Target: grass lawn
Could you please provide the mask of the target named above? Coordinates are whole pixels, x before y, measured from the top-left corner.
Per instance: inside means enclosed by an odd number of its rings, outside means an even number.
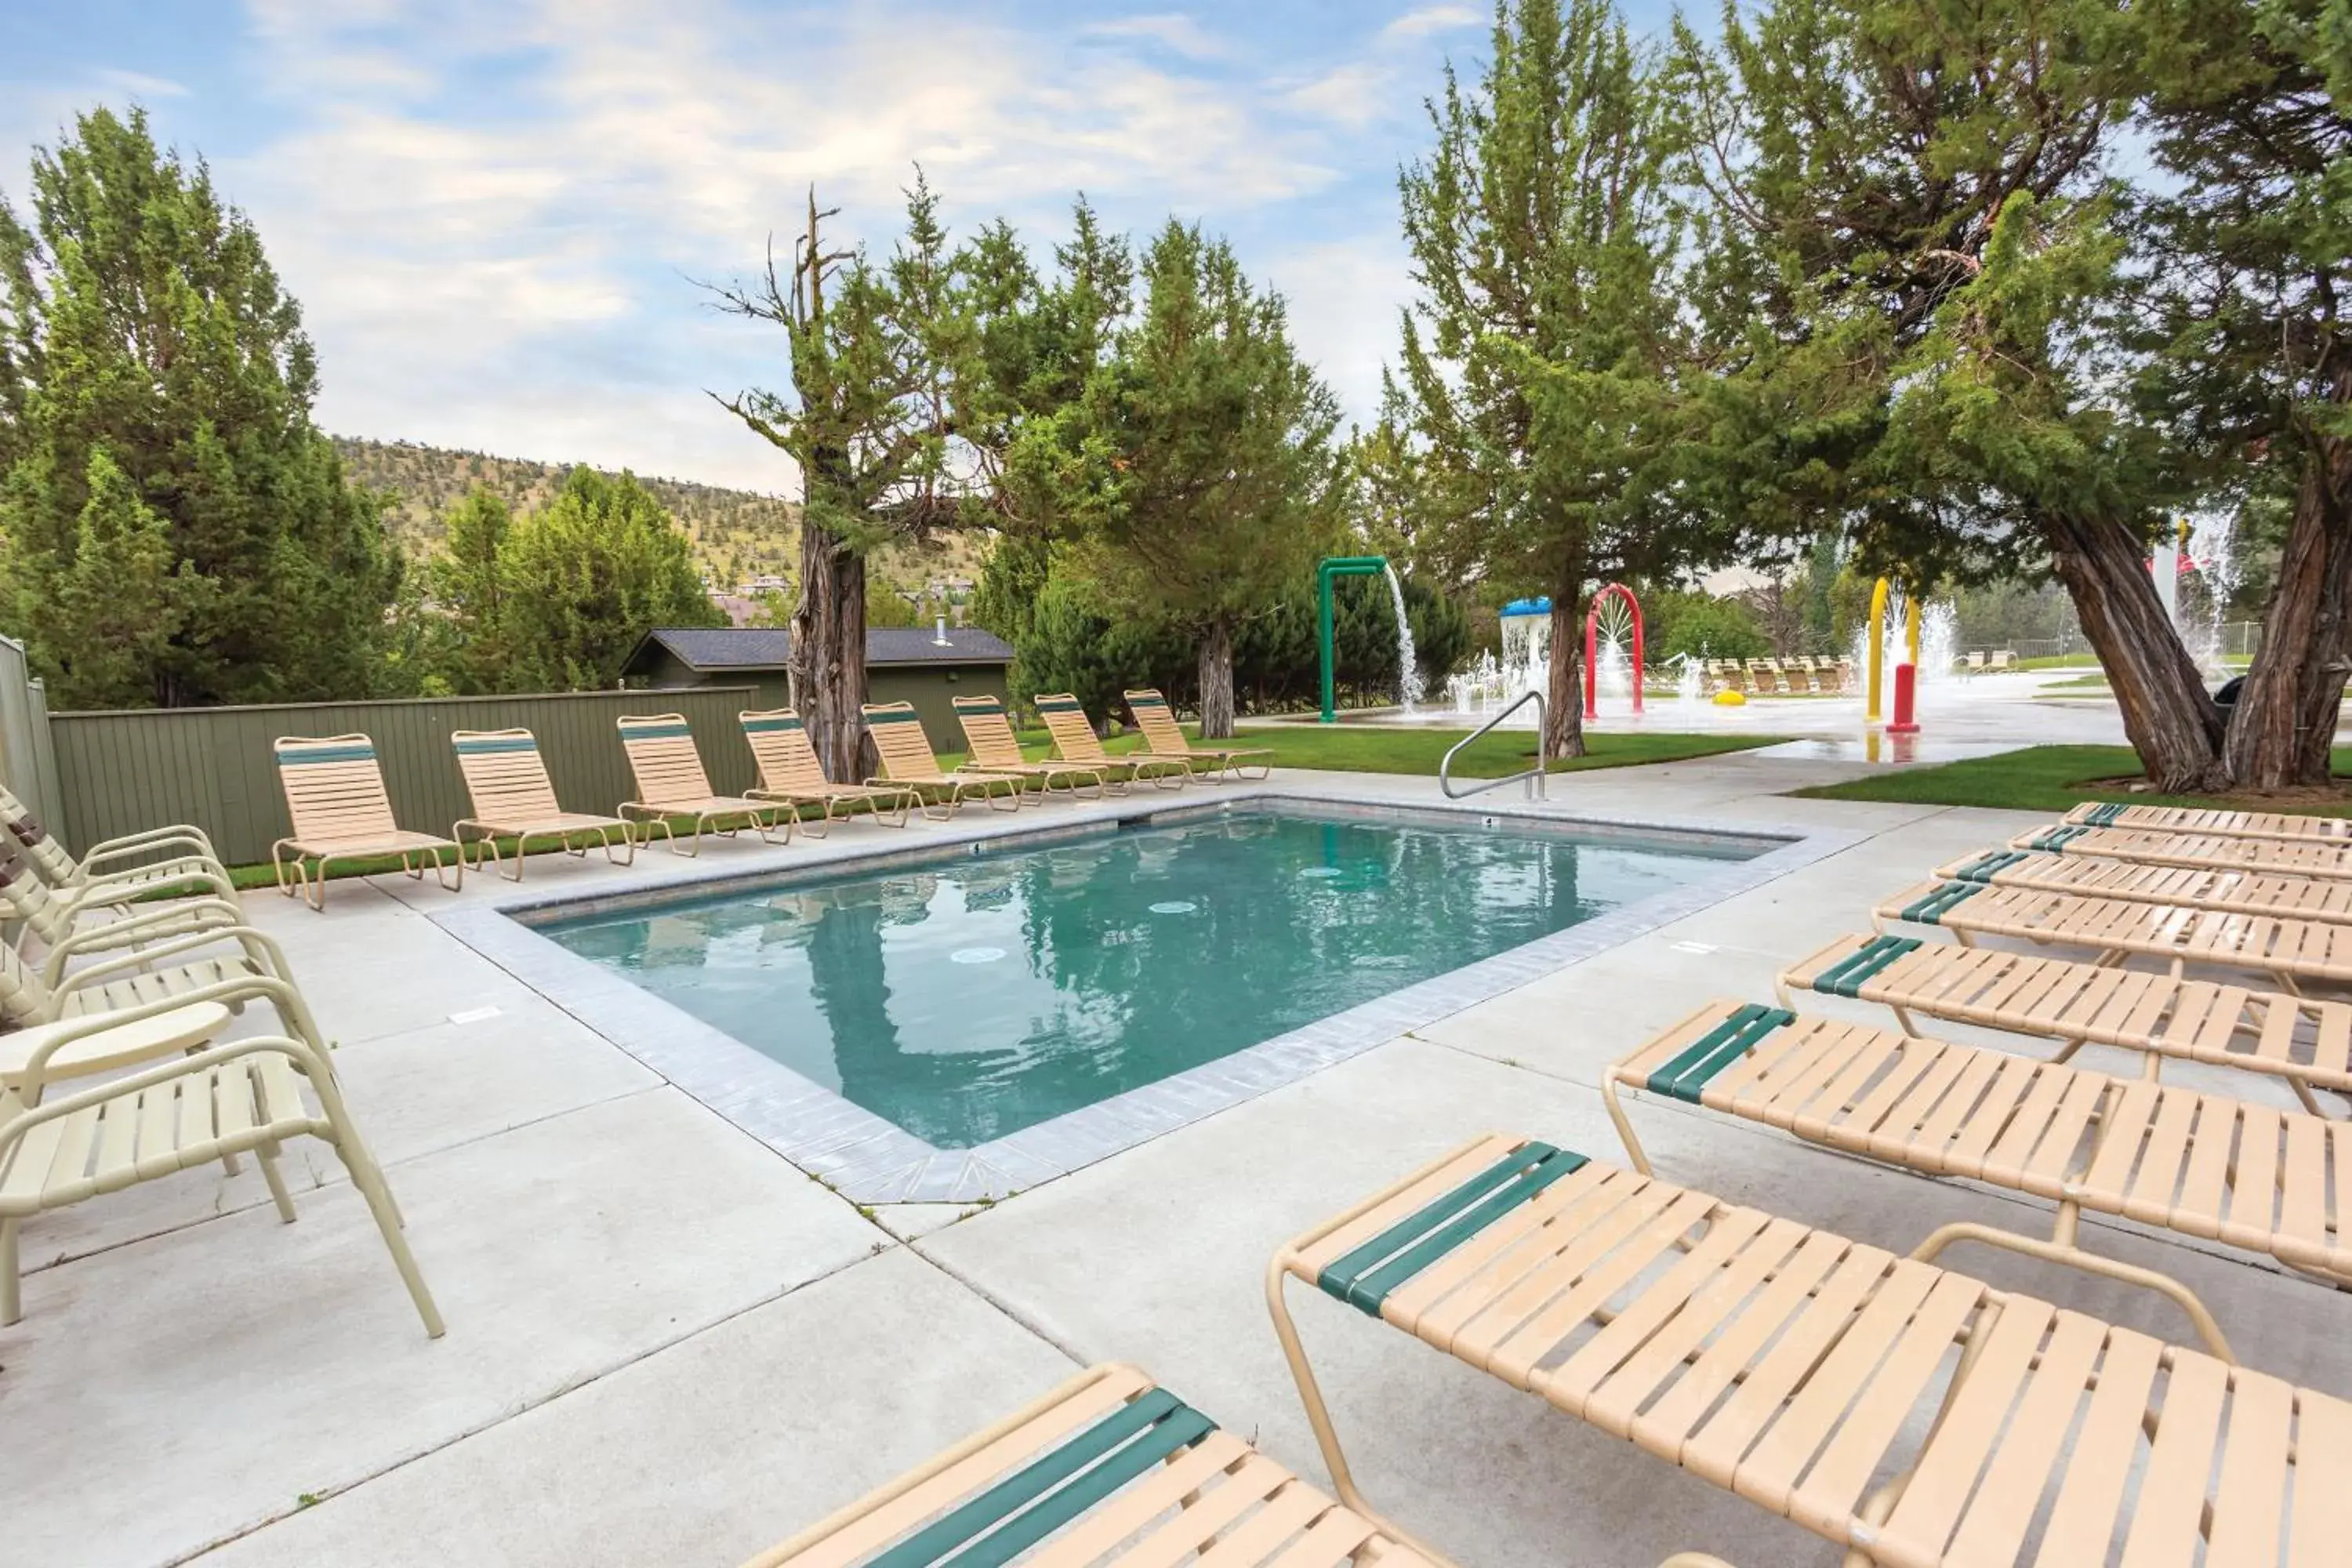
[[[1233,744],[1238,748],[1268,748],[1277,767],[1433,775],[1445,751],[1467,732],[1353,725],[1324,727],[1280,726],[1246,730]],[[1554,761],[1550,771],[1557,773],[1663,763],[1724,753],[1773,743],[1777,737],[1671,734],[1588,735],[1586,757]],[[1526,769],[1535,755],[1532,733],[1496,732],[1465,751],[1457,762],[1457,774],[1472,778],[1499,777]],[[337,865],[331,879],[396,873],[401,869],[396,857]],[[241,889],[273,887],[273,868],[263,864],[231,868],[232,881]],[[1050,748],[1050,738],[1043,730],[1022,733],[1024,755],[1039,760]],[[1115,755],[1139,749],[1141,735],[1130,732],[1107,741],[1106,749]],[[938,752],[941,766],[951,769],[965,760],[963,752]],[[557,840],[531,840],[533,852],[557,848]],[[501,852],[512,853],[512,840],[500,839]]]
[[[2037,746],[1994,756],[1964,760],[1933,767],[1902,770],[1791,792],[1802,797],[2062,812],[2087,800],[2168,805],[2229,805],[2336,816],[2352,816],[2352,795],[2340,799],[2204,797],[2137,793],[2114,786],[2113,781],[2141,776],[2137,757],[2127,746]],[[2352,778],[2352,748],[2336,748],[2332,769],[2339,778]]]

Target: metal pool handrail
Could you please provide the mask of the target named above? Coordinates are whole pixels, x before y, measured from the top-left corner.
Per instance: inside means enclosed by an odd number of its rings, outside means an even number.
[[[1449,750],[1441,760],[1439,777],[1442,791],[1448,799],[1460,799],[1516,782],[1525,781],[1527,799],[1547,798],[1546,699],[1542,692],[1531,689]],[[1449,776],[1450,766],[1458,752],[1492,731],[1520,708],[1532,701],[1537,709],[1537,763],[1535,768],[1478,784],[1465,789],[1455,789]]]

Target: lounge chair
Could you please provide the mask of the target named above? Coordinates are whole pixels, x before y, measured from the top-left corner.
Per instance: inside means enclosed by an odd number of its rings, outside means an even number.
[[[1153,689],[1126,690],[1124,697],[1144,737],[1146,752],[1156,757],[1182,760],[1189,768],[1203,761],[1212,764],[1209,776],[1215,782],[1223,782],[1227,773],[1244,780],[1252,776],[1247,768],[1257,767],[1256,779],[1269,775],[1271,762],[1251,759],[1269,759],[1274,753],[1271,748],[1239,749],[1193,746],[1187,741],[1162,695]]]
[[[1846,1548],[1849,1565],[2012,1564],[2038,1535],[2043,1568],[2195,1562],[2252,1563],[2313,1568],[2339,1562],[2352,1526],[2352,1404],[1923,1263],[1523,1138],[1491,1137],[1471,1143],[1304,1235],[1276,1257],[1267,1288],[1278,1332],[1340,1500],[1393,1532],[1358,1489],[1282,1292],[1297,1278],[1578,1418]]]
[[[1963,662],[1963,672],[1971,675],[1982,673],[1986,667],[1986,656],[1981,650],[1968,652]]]
[[[474,866],[478,868],[485,853],[503,877],[520,882],[528,838],[553,837],[564,851],[583,859],[592,842],[601,844],[610,863],[633,864],[635,842],[628,821],[562,810],[533,733],[526,728],[492,731],[457,731],[451,738],[475,815],[453,824],[452,836],[460,845],[461,860],[468,829],[476,835]],[[500,835],[516,838],[512,872],[508,872],[496,841]],[[625,853],[615,856],[613,839],[617,832]]]
[[[1053,738],[1054,748],[1066,762],[1099,771],[1115,793],[1123,791],[1130,782],[1148,779],[1159,787],[1181,789],[1192,775],[1192,764],[1184,759],[1156,757],[1141,752],[1114,758],[1106,752],[1076,695],[1065,694],[1039,694],[1034,700]]]
[[[2316,921],[2352,923],[2352,881],[2318,879],[2290,874],[2270,874],[2213,867],[2170,867],[2001,848],[1981,851],[1937,869],[1939,879],[1978,882],[1997,888],[2120,898],[2242,913],[2268,913]]]
[[[2352,842],[2278,839],[2063,825],[2020,835],[2009,843],[2012,849],[2142,864],[2258,870],[2315,879],[2352,880]]]
[[[1916,1034],[1913,1014],[2061,1041],[2054,1061],[2067,1061],[2084,1043],[2242,1069],[2284,1079],[2315,1114],[2314,1088],[2352,1096],[2352,1005],[2183,978],[2179,973],[2129,970],[2011,951],[1969,947],[1888,935],[1852,934],[1840,939],[1782,972],[1776,984],[1783,1007],[1803,991],[1875,1003],[1891,1008],[1906,1034]]]
[[[21,957],[52,951],[70,939],[81,937],[85,948],[130,944],[243,921],[241,904],[218,895],[116,905],[70,902],[34,872],[20,852],[0,856],[0,923],[14,921],[17,928],[13,945]]]
[[[2086,802],[2077,805],[2063,820],[2068,825],[2264,839],[2352,843],[2352,818],[2210,808],[2156,806],[2127,804]]]
[[[1103,770],[1094,766],[1069,763],[1031,763],[1025,759],[1000,700],[992,695],[955,697],[951,702],[968,743],[971,765],[988,772],[1020,775],[1036,784],[1041,801],[1058,785],[1075,798],[1084,785],[1091,785],[1092,794],[1099,797],[1108,787]]]
[[[941,768],[924,733],[919,715],[910,703],[865,704],[862,712],[877,748],[883,773],[866,782],[869,786],[891,785],[929,793],[944,798],[925,800],[921,808],[926,818],[942,819],[952,816],[965,798],[981,798],[992,809],[1018,811],[1025,777],[968,767],[950,773]]]
[[[797,810],[772,800],[719,795],[710,787],[688,722],[682,715],[622,716],[616,721],[638,792],[638,799],[620,804],[615,815],[638,824],[647,845],[657,827],[673,853],[698,856],[699,843],[706,831],[733,836],[747,826],[757,830],[766,844],[788,844],[797,822]],[[678,848],[671,818],[691,817],[695,828],[688,848]],[[782,839],[773,833],[780,821],[783,827]]]
[[[45,968],[37,972],[15,952],[0,946],[0,1026],[21,1028],[171,1001],[190,1002],[226,998],[234,991],[239,1005],[255,994],[268,997],[278,1012],[286,1031],[300,1035],[320,1049],[327,1048],[277,942],[265,933],[247,926],[223,924],[122,952],[92,952],[96,939],[117,937],[112,926],[72,936],[45,955]]]
[[[2004,672],[2011,669],[2015,667],[2016,656],[2013,650],[2003,649],[1992,652],[1987,668],[1993,672]]]
[[[1780,693],[1780,686],[1779,676],[1768,661],[1760,658],[1750,658],[1745,661],[1745,668],[1749,677],[1751,692],[1759,695],[1772,695]]]
[[[336,1150],[365,1202],[430,1336],[439,1338],[445,1326],[401,1232],[400,1218],[381,1171],[361,1140],[321,1053],[293,1038],[261,1036],[208,1047],[195,1053],[34,1105],[0,1107],[0,1326],[22,1319],[17,1234],[24,1218],[242,1152],[257,1153],[281,1218],[289,1223],[297,1216],[275,1158],[284,1143],[299,1136],[316,1136]],[[314,1113],[303,1100],[304,1079],[320,1108]]]
[[[1886,899],[1874,913],[1879,931],[1902,922],[1948,930],[1964,947],[1990,935],[2090,951],[2104,964],[2131,954],[2264,972],[2292,994],[2306,983],[2352,984],[2352,925],[2264,915],[2249,915],[2130,900],[1992,887],[1983,882],[1927,881]]]
[[[910,806],[920,806],[920,798],[914,791],[895,787],[836,784],[826,778],[798,712],[788,709],[774,710],[746,710],[738,714],[760,775],[760,784],[745,793],[752,799],[785,803],[797,809],[803,805],[818,805],[823,815],[815,826],[802,818],[801,831],[824,837],[834,819],[835,805],[866,807],[875,821],[903,827],[908,820]]]
[[[744,1568],[898,1568],[1009,1563],[1042,1541],[1053,1542],[1025,1562],[1045,1565],[1215,1563],[1226,1568],[1434,1568],[1432,1560],[1399,1543],[1129,1366],[1098,1365],[750,1563]]]
[[[2352,1160],[2352,1126],[2201,1090],[1736,1002],[1715,1001],[1603,1073],[1603,1097],[1637,1170],[1651,1168],[1618,1098],[1623,1089],[1655,1094],[1789,1131],[1808,1141],[1927,1174],[1979,1181],[2058,1205],[2053,1237],[2045,1242],[1969,1221],[1938,1228],[1911,1256],[1928,1260],[1955,1242],[1973,1241],[2112,1277],[2163,1293],[2183,1307],[2215,1353],[2229,1356],[2226,1339],[2194,1293],[2168,1276],[2085,1252],[2077,1242],[2079,1211],[2108,1214],[2267,1255],[2339,1286],[2352,1286],[2352,1192],[2326,1176],[2331,1142],[2337,1161]]]
[[[463,886],[463,849],[454,840],[401,829],[394,821],[373,742],[364,733],[328,738],[280,737],[273,746],[293,831],[272,846],[272,864],[279,891],[290,897],[299,892],[314,910],[323,910],[326,875],[331,864],[396,855],[410,879],[421,880],[427,857],[442,887],[454,891]],[[453,857],[453,865],[444,866],[444,852]]]
[[[167,891],[206,892],[235,900],[235,888],[203,829],[184,824],[103,840],[77,860],[35,819],[20,799],[0,786],[0,824],[22,858],[67,909],[114,909]]]

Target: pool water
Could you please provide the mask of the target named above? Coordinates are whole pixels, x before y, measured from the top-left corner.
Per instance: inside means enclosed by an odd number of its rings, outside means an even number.
[[[1168,826],[1129,826],[1042,846],[943,858],[940,862],[556,921],[543,934],[941,1149],[969,1148],[1155,1081],[1695,879],[1722,861],[1758,854],[1755,844],[1658,843],[1452,822],[1325,819],[1246,807]]]

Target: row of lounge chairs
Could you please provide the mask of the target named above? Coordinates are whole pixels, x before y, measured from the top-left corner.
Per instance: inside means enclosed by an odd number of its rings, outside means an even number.
[[[2204,1304],[2180,1283],[2153,1270],[2095,1257],[2078,1242],[2080,1211],[2111,1214],[2269,1256],[2352,1288],[2352,1123],[2322,1114],[2315,1093],[2352,1095],[2352,1007],[2188,977],[2190,963],[2244,967],[2245,956],[2217,937],[2176,939],[2238,920],[2241,884],[2263,883],[2284,907],[2326,907],[2317,926],[2352,929],[2334,900],[2296,905],[2284,889],[2321,872],[2256,873],[2221,846],[2336,840],[2343,831],[2251,815],[2164,812],[2068,826],[2173,840],[2178,861],[2100,862],[2063,829],[1970,862],[1986,875],[1940,879],[1885,901],[1880,920],[1949,930],[1958,941],[1934,944],[1882,931],[1843,939],[1785,971],[1779,1007],[1712,1001],[1617,1064],[1602,1079],[1631,1169],[1518,1135],[1474,1141],[1318,1225],[1277,1252],[1266,1294],[1280,1339],[1333,1484],[1329,1495],[1227,1433],[1130,1367],[1102,1366],[755,1561],[760,1568],[1002,1563],[1442,1565],[1449,1561],[1374,1510],[1358,1487],[1287,1306],[1286,1286],[1297,1281],[1797,1523],[1843,1549],[1848,1566],[2204,1563],[2221,1567],[2344,1562],[2352,1537],[2352,1403],[2242,1366]],[[1940,1227],[1904,1257],[1657,1178],[1625,1111],[1629,1091],[1779,1128],[1815,1143],[1931,1175],[1961,1175],[2057,1206],[2057,1233],[2047,1242],[1968,1222]],[[2172,1344],[1937,1266],[1954,1242],[1979,1242],[2108,1275],[2164,1292],[2189,1312],[2201,1351]],[[1973,923],[2001,891],[2046,898],[2029,880],[2035,869],[2105,864],[2121,873],[2188,873],[2153,896],[2059,889],[2059,903]],[[2299,1094],[2301,1111],[2162,1083],[2170,1059],[2220,1064],[2284,1079]],[[2047,1057],[1920,1037],[1915,1014],[2060,1041]],[[1883,1003],[1901,1032],[1798,1013],[1800,994]],[[2091,1042],[2142,1053],[2144,1072],[2119,1078],[2069,1059]],[[1976,935],[2075,947],[2082,962],[1977,947]],[[2279,932],[2306,917],[2269,919],[2268,956],[2294,949]],[[2295,960],[2297,978],[2341,982],[2321,959]],[[1680,1552],[1664,1568],[1728,1568],[1706,1552]],[[2166,973],[2124,970],[2120,960],[2151,953],[2170,960]]]
[[[970,758],[953,770],[941,767],[911,703],[867,704],[862,710],[882,771],[858,784],[827,778],[795,710],[744,711],[739,717],[761,781],[739,797],[713,791],[689,725],[680,714],[621,717],[616,722],[638,793],[609,816],[567,811],[561,804],[530,731],[456,731],[451,741],[474,810],[445,837],[402,828],[394,818],[373,742],[366,735],[279,739],[274,746],[293,831],[272,848],[278,889],[322,909],[328,866],[396,856],[412,879],[430,868],[451,889],[487,857],[502,875],[520,881],[527,842],[550,839],[577,857],[601,846],[609,859],[629,864],[637,847],[659,837],[677,853],[697,854],[704,835],[757,831],[767,843],[788,843],[796,829],[822,837],[836,818],[863,811],[877,821],[904,827],[913,814],[945,819],[969,800],[1007,811],[1053,795],[1122,793],[1136,780],[1177,789],[1195,778],[1265,777],[1269,751],[1192,745],[1157,690],[1126,693],[1146,747],[1119,758],[1107,753],[1074,696],[1054,693],[1036,700],[1057,755],[1037,763],[1024,757],[1001,700],[992,696],[956,698],[954,704]],[[510,868],[499,845],[513,842]]]
[[[1788,658],[1702,659],[1704,681],[1715,689],[1731,689],[1751,694],[1833,693],[1851,689],[1854,684],[1852,660],[1799,656]]]
[[[0,863],[0,921],[14,927],[14,942],[0,948],[0,1327],[20,1321],[19,1232],[35,1216],[218,1160],[233,1174],[247,1153],[257,1158],[280,1218],[291,1224],[297,1213],[277,1162],[293,1139],[313,1137],[333,1148],[363,1199],[429,1335],[443,1333],[443,1321],[405,1241],[399,1210],[343,1100],[325,1039],[278,942],[245,922],[226,870],[201,829],[183,825],[107,841],[76,858],[45,831],[16,796],[0,788],[0,819],[10,852]],[[232,1018],[257,1003],[275,1016],[272,1033],[221,1040]]]

